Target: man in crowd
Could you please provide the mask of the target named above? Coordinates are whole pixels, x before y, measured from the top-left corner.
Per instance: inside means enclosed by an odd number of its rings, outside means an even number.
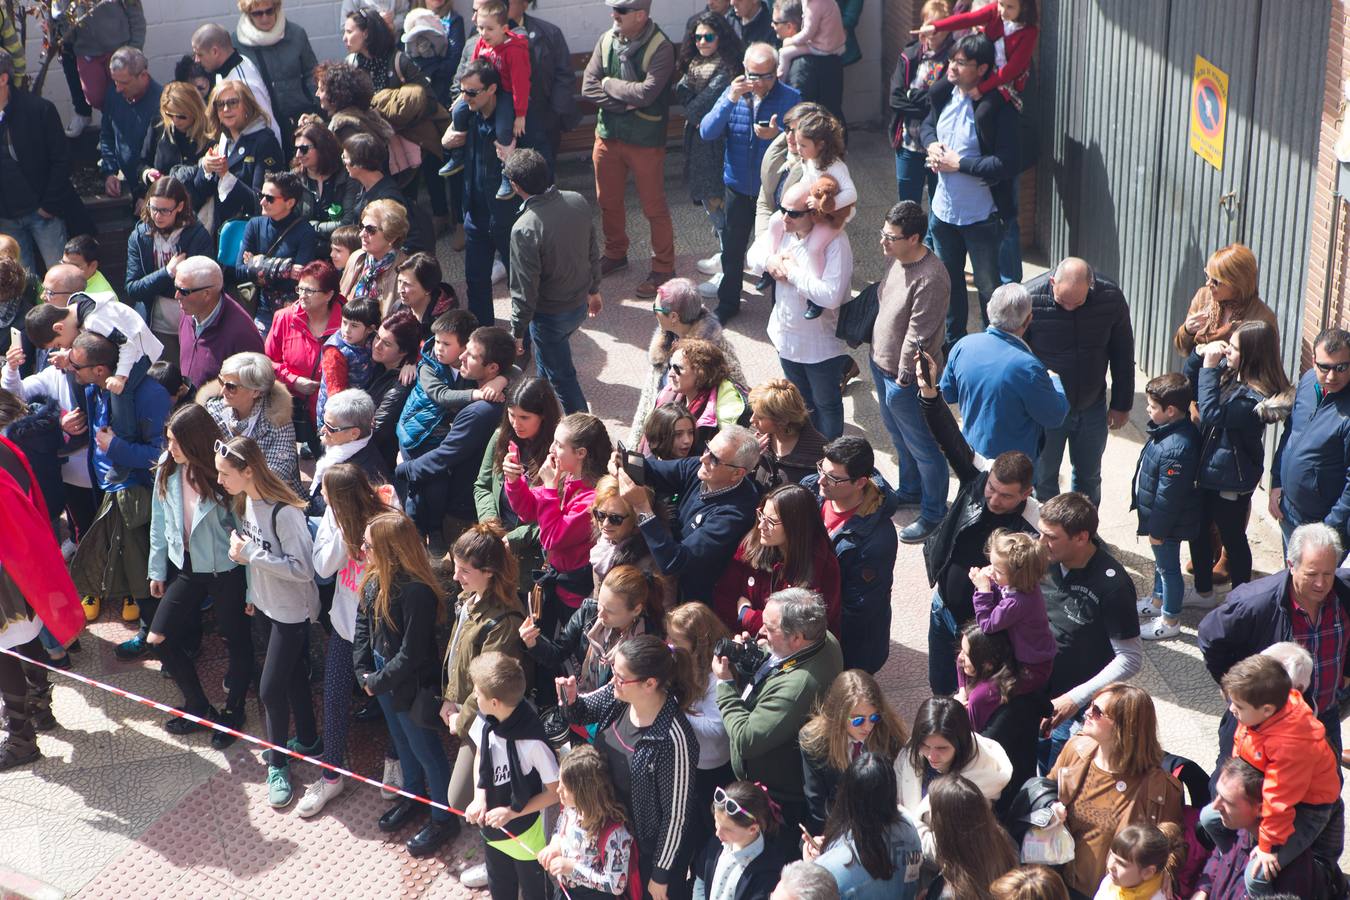
[[[70,179],[70,150],[55,107],[51,102],[26,91],[12,89],[13,59],[7,52],[0,51],[0,143],[9,151],[0,154],[0,231],[14,238],[19,244],[22,263],[29,272],[40,273],[60,260],[68,235],[65,219],[79,202]]]
[[[684,31],[685,35],[691,34],[696,25],[697,19],[705,13],[721,16],[730,23],[733,15],[731,0],[707,0],[706,6],[693,14],[688,18]]]
[[[578,193],[560,190],[554,185],[546,160],[537,150],[523,149],[514,151],[504,164],[504,172],[517,195],[523,200],[520,216],[513,225],[510,238],[510,285],[512,300],[512,328],[520,356],[524,353],[527,336],[534,347],[539,374],[551,381],[566,413],[585,412],[588,407],[573,364],[570,339],[588,315],[595,317],[601,309],[598,237],[588,201]]]
[[[194,385],[201,386],[216,378],[225,359],[240,352],[264,352],[263,341],[249,313],[223,290],[224,278],[219,264],[205,255],[184,259],[173,272],[174,292],[182,312],[178,328],[179,350],[179,364],[182,374]]]
[[[42,281],[41,299],[45,302],[60,307],[67,307],[73,294],[85,292],[87,285],[87,280],[82,270],[73,265],[56,262],[47,271]]]
[[[108,64],[112,83],[103,105],[103,117],[100,134],[100,169],[105,178],[105,193],[111,197],[120,197],[122,192],[121,179],[125,178],[129,192],[138,200],[135,212],[139,213],[145,188],[141,173],[154,164],[155,142],[151,135],[161,116],[159,105],[162,87],[149,74],[147,60],[143,52],[133,47],[122,47],[113,53]]]
[[[726,223],[722,233],[721,281],[717,288],[719,320],[725,325],[739,313],[746,252],[754,230],[756,205],[760,187],[760,165],[766,150],[779,132],[779,124],[800,100],[799,92],[777,80],[778,53],[771,44],[761,42],[748,45],[744,55],[745,73],[736,77],[699,124],[700,137],[705,141],[726,140],[723,171],[725,187],[724,208]],[[851,263],[844,280],[851,274]]]
[[[675,74],[676,48],[650,17],[651,0],[606,0],[615,26],[601,35],[583,75],[582,96],[597,106],[593,167],[605,241],[602,276],[626,268],[629,239],[626,231],[625,186],[630,169],[633,174],[640,202],[651,231],[652,262],[650,273],[635,291],[638,298],[651,299],[659,286],[674,275],[675,258],[673,225],[663,188],[671,85]]]
[[[1036,495],[1042,503],[1059,493],[1059,473],[1066,442],[1072,466],[1072,488],[1099,506],[1101,498],[1101,463],[1109,430],[1119,429],[1128,421],[1134,393],[1134,340],[1128,305],[1119,287],[1078,257],[1067,257],[1050,273],[1046,273],[1025,284],[1032,301],[1032,321],[1022,337],[1047,368],[1059,374],[1069,409],[1061,425],[1045,427],[1044,444],[1037,460]],[[1108,401],[1106,378],[1108,366],[1112,377]]]
[[[228,30],[216,23],[208,23],[199,27],[192,35],[191,46],[194,58],[213,79],[213,86],[228,80],[240,81],[248,86],[257,104],[268,120],[270,128],[281,146],[287,146],[288,137],[283,137],[282,131],[274,113],[271,95],[261,71],[253,61],[239,53],[235,48]]]
[[[843,123],[843,57],[845,35],[841,24],[835,19],[839,40],[838,53],[820,55],[809,53],[794,60],[785,78],[788,84],[799,91],[803,101],[817,102]],[[802,0],[776,0],[772,9],[772,25],[779,47],[786,40],[799,34],[803,26]]]
[[[969,254],[982,316],[987,324],[986,306],[1000,281],[998,254],[1003,232],[1002,220],[1013,214],[1020,123],[1017,111],[997,90],[981,95],[978,86],[995,66],[995,47],[982,34],[971,34],[955,42],[945,80],[930,89],[931,110],[921,127],[921,138],[928,152],[929,166],[938,173],[938,185],[931,202],[933,248],[946,266],[950,277],[951,296],[947,319],[946,342],[948,348],[967,333],[968,307],[964,265]]]
[[[1281,436],[1272,465],[1269,512],[1279,522],[1287,544],[1294,529],[1308,522],[1322,522],[1336,530],[1344,547],[1350,518],[1350,393],[1344,389],[1350,384],[1350,332],[1335,327],[1321,331],[1314,343],[1312,368],[1298,382],[1294,405]]]
[[[824,111],[817,103],[803,102],[792,107],[781,119],[782,130],[773,140],[765,151],[760,165],[760,190],[756,200],[754,227],[754,237],[758,237],[767,228],[769,220],[778,210],[783,192],[801,179],[803,162],[798,153],[794,128],[797,121],[809,113]],[[718,266],[711,271],[720,271],[720,257],[714,257]]]
[[[724,656],[714,658],[713,669],[718,680],[717,703],[731,746],[731,762],[736,778],[760,783],[780,805],[785,828],[792,829],[804,821],[806,811],[797,734],[815,711],[817,704],[843,669],[839,643],[827,630],[823,597],[809,589],[793,587],[772,593],[764,609],[761,635],[767,640],[769,655],[745,684],[739,684],[731,660]]]
[[[365,209],[370,203],[383,199],[393,200],[403,206],[408,215],[409,231],[402,248],[409,254],[419,252],[435,252],[434,228],[427,215],[425,205],[420,203],[409,203],[407,197],[392,176],[386,173],[388,165],[388,145],[372,134],[358,133],[348,138],[343,145],[342,161],[350,177],[360,185],[356,201],[343,215],[343,224],[360,224]]]
[[[878,309],[871,346],[871,367],[881,417],[897,452],[899,475],[899,503],[920,506],[919,518],[906,527],[907,540],[914,542],[923,538],[945,515],[948,484],[947,465],[920,408],[914,370],[919,353],[926,350],[935,365],[940,365],[945,317],[949,300],[949,277],[943,264],[924,244],[929,219],[917,202],[903,201],[890,208],[880,231],[880,248],[891,261],[878,288]]]
[[[494,320],[492,297],[492,265],[498,255],[509,262],[510,233],[519,209],[517,198],[497,199],[502,177],[502,160],[498,155],[495,136],[494,114],[502,85],[499,71],[488,58],[481,57],[469,63],[459,81],[461,92],[472,114],[468,132],[448,132],[443,142],[448,149],[465,147],[464,191],[465,275],[468,308],[480,322],[490,325]]]
[[[1059,376],[1049,371],[1022,339],[1032,320],[1031,299],[1021,284],[1007,284],[996,289],[988,305],[990,324],[983,333],[967,336],[953,347],[940,386],[946,401],[959,404],[965,436],[978,453],[990,459],[1007,450],[1018,450],[1034,461],[1040,453],[1045,429],[1060,426],[1069,408]]]
[[[971,568],[989,564],[984,545],[995,530],[1001,529],[1036,534],[1039,505],[1030,497],[1033,484],[1033,464],[1020,451],[1007,451],[991,461],[976,454],[962,437],[950,412],[922,369],[915,372],[925,424],[949,462],[959,484],[957,497],[945,517],[918,535],[909,527],[899,537],[908,544],[924,540],[924,557],[929,583],[935,586],[931,607],[928,642],[930,687],[937,695],[954,694],[957,688],[956,663],[959,625],[974,618],[973,585],[968,575]]]
[[[786,865],[782,870],[779,881],[770,895],[770,900],[840,900],[840,894],[837,882],[829,871],[814,863],[801,860]]]
[[[619,481],[621,497],[634,509],[641,532],[663,574],[679,578],[679,599],[711,602],[713,586],[731,560],[741,539],[754,524],[759,491],[748,476],[758,463],[760,451],[755,433],[742,426],[724,426],[709,442],[701,457],[661,461],[649,456],[644,459],[644,482],[660,496],[678,496],[673,532],[669,523],[654,513],[647,491],[629,477],[617,452],[609,468]]]
[[[772,14],[767,0],[731,0],[731,13],[729,20],[733,31],[741,39],[742,46],[749,47],[752,43],[764,42],[776,47],[779,43],[772,24]]]
[[[1096,508],[1083,494],[1063,493],[1041,505],[1039,528],[1051,564],[1048,577],[1043,583],[1048,617],[1058,648],[1048,687],[1055,712],[1042,728],[1051,737],[1042,743],[1041,767],[1047,771],[1069,737],[1072,721],[1080,716],[1096,692],[1111,682],[1126,681],[1139,671],[1142,663],[1142,648],[1133,581],[1123,565],[1108,552],[1097,537],[1099,521]]]
[[[898,505],[897,496],[875,466],[874,450],[864,437],[849,434],[827,443],[816,474],[803,479],[802,486],[815,493],[839,563],[841,604],[840,639],[845,669],[859,668],[874,674],[881,669],[889,655],[893,572],[898,546],[896,532],[892,519]]]

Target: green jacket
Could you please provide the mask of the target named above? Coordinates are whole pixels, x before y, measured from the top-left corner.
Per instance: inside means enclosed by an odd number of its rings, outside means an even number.
[[[494,433],[488,442],[473,489],[477,521],[482,522],[492,518],[499,519],[507,530],[506,539],[511,550],[516,556],[520,565],[522,582],[528,581],[532,569],[542,568],[544,556],[540,542],[538,523],[522,523],[511,508],[503,491],[504,479],[502,473],[494,469],[493,462],[500,435],[499,431]]]
[[[675,71],[676,48],[654,21],[649,23],[650,29],[640,44],[621,43],[613,30],[607,31],[600,38],[584,73],[582,96],[597,105],[596,135],[602,139],[619,141],[645,147],[664,147]],[[606,78],[613,80],[607,92],[603,85]]]
[[[784,660],[750,691],[740,691],[734,683],[722,681],[717,685],[717,702],[730,741],[732,766],[737,779],[760,782],[779,799],[805,802],[798,733],[842,669],[842,651],[835,637],[827,633],[825,639]]]

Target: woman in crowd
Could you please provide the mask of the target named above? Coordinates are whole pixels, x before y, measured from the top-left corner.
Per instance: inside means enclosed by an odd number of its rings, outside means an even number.
[[[896,773],[890,760],[878,754],[864,751],[850,762],[843,772],[822,836],[818,838],[803,836],[802,858],[813,861],[834,876],[840,896],[856,900],[912,900],[919,895],[918,867],[912,864],[921,846],[915,826],[906,813],[898,807]]]
[[[812,835],[822,834],[842,775],[852,759],[864,752],[877,754],[894,766],[908,739],[908,732],[901,718],[889,704],[873,676],[860,670],[852,669],[843,672],[836,678],[814,714],[801,729],[799,736],[803,768],[804,789],[808,811],[806,826]]]
[[[498,431],[489,439],[474,487],[475,505],[479,521],[498,520],[506,530],[506,539],[519,564],[520,570],[528,576],[544,564],[539,523],[522,521],[506,497],[503,467],[508,455],[514,451],[516,461],[522,468],[522,476],[532,486],[538,485],[538,471],[547,461],[554,434],[562,417],[562,409],[551,384],[544,378],[526,377],[507,396],[507,412]]]
[[[126,270],[126,300],[142,309],[153,333],[165,346],[165,358],[178,359],[178,327],[182,313],[175,295],[174,275],[177,265],[190,256],[215,257],[215,243],[205,228],[197,222],[187,188],[175,177],[165,176],[149,186],[138,222],[128,240]]]
[[[432,339],[432,323],[441,315],[458,306],[458,299],[452,287],[442,281],[442,270],[434,254],[419,252],[410,256],[397,267],[396,286],[398,299],[391,311],[407,309],[420,321],[423,341]]]
[[[447,804],[450,769],[434,713],[439,681],[435,629],[442,593],[422,540],[411,520],[398,511],[377,513],[366,526],[362,544],[366,554],[366,568],[360,586],[360,608],[354,625],[353,664],[358,685],[379,701],[400,759],[405,790]],[[408,841],[407,848],[412,857],[428,856],[459,831],[458,821],[449,811],[430,809],[430,823]],[[387,834],[398,830],[427,807],[403,797],[379,819],[378,828]]]
[[[346,62],[369,74],[375,91],[397,87],[420,76],[420,71],[414,62],[399,49],[394,33],[379,14],[369,9],[359,9],[347,14],[343,24],[342,35],[343,44],[348,51]]]
[[[156,650],[164,668],[184,695],[183,710],[239,730],[246,718],[245,696],[253,675],[254,659],[251,632],[245,613],[245,570],[229,558],[231,532],[236,528],[230,510],[231,498],[220,482],[215,464],[215,446],[222,436],[215,422],[203,408],[191,403],[171,415],[166,428],[166,454],[158,466],[152,491],[149,572],[151,596],[159,599],[146,640]],[[227,697],[219,712],[209,703],[194,664],[186,649],[198,645],[201,634],[201,599],[211,597],[218,629],[226,639],[230,660],[225,679]],[[170,734],[190,734],[201,727],[185,719],[171,718],[164,725]],[[211,746],[220,750],[236,740],[227,733],[212,731]]]
[[[207,133],[209,122],[206,106],[202,96],[193,85],[182,81],[173,81],[163,86],[160,98],[161,121],[155,127],[155,147],[153,165],[142,174],[145,181],[152,183],[164,176],[172,176],[181,181],[190,181],[194,176],[198,163],[210,144]]]
[[[675,94],[685,111],[686,119],[683,138],[684,159],[683,178],[693,202],[704,208],[720,247],[726,216],[723,206],[725,188],[722,177],[725,147],[724,136],[709,142],[699,135],[699,124],[733,80],[742,73],[742,45],[725,16],[706,11],[697,16],[681,47],[677,64]],[[698,261],[700,271],[720,272],[720,257],[715,254],[707,259]]]
[[[816,467],[823,458],[826,440],[810,421],[809,412],[799,390],[788,379],[772,379],[753,388],[748,398],[751,409],[750,425],[758,434],[762,451],[759,464],[755,471],[755,478],[765,489],[784,484],[798,484],[806,477],[816,473]]]
[[[637,527],[636,514],[631,506],[620,496],[617,479],[611,475],[605,475],[597,482],[591,511],[594,543],[590,551],[591,566],[596,581],[602,581],[613,568],[620,565],[632,565],[654,576],[660,574],[660,569],[652,557],[645,540]],[[665,508],[655,496],[651,488],[645,488],[656,515],[665,516]],[[674,588],[669,579],[658,579],[665,592],[662,599],[668,601],[674,598]]]
[[[392,309],[397,297],[397,271],[407,258],[400,248],[410,229],[406,207],[395,201],[381,198],[365,206],[361,218],[361,250],[351,255],[343,275],[340,292],[348,299],[371,299],[379,303],[382,314],[387,315]]]
[[[689,824],[699,746],[683,710],[693,706],[703,694],[701,677],[694,674],[690,656],[653,635],[642,635],[624,642],[614,655],[612,680],[600,690],[579,696],[575,677],[559,678],[556,685],[567,716],[572,723],[597,725],[595,743],[608,762],[637,839],[640,876],[648,896],[664,896],[673,900],[683,900],[690,895],[683,876],[692,853]]]
[[[213,223],[216,236],[225,222],[235,218],[247,218],[258,214],[260,193],[267,173],[282,169],[282,152],[266,116],[258,105],[249,87],[241,81],[229,80],[216,85],[208,105],[208,136],[213,142],[202,157],[194,175],[193,190],[201,201],[214,199]]]
[[[297,435],[306,441],[316,456],[318,438],[314,416],[319,384],[319,367],[321,351],[328,338],[338,330],[342,317],[342,297],[337,293],[338,273],[327,260],[314,260],[301,269],[296,292],[297,302],[284,308],[275,316],[266,337],[265,351],[274,364],[277,379],[285,385],[294,399],[294,419]]]
[[[748,424],[750,409],[740,382],[735,380],[729,367],[728,358],[716,344],[701,339],[683,338],[674,344],[671,352],[668,383],[656,397],[655,407],[670,402],[681,402],[695,418],[695,447],[702,448],[726,424]]]
[[[990,886],[989,893],[990,900],[1070,900],[1068,892],[1061,877],[1052,869],[1043,865],[1023,865],[1009,871],[995,880]]]
[[[316,106],[314,75],[317,59],[305,29],[297,23],[288,20],[282,8],[282,0],[236,0],[241,13],[235,32],[234,42],[240,53],[254,61],[260,71],[264,73],[273,109],[283,136],[291,135],[301,115],[312,112]]]
[[[255,320],[265,334],[270,327],[275,313],[296,299],[295,268],[304,266],[318,257],[317,235],[299,207],[306,193],[299,176],[289,172],[273,172],[268,174],[259,194],[262,212],[248,222],[243,235],[241,265],[235,267],[235,281],[252,282],[259,286]]]
[[[935,849],[934,859],[940,871],[941,882],[929,886],[928,897],[949,900],[989,900],[991,883],[1018,865],[1019,853],[1011,838],[997,820],[990,805],[979,789],[970,780],[959,775],[949,774],[933,780],[929,794],[930,808],[928,816]]]
[[[701,858],[695,861],[694,869],[702,896],[715,900],[767,900],[774,891],[786,859],[780,842],[783,823],[778,806],[760,784],[747,781],[734,781],[723,788],[719,787],[712,805],[715,819],[715,833],[701,848]]]
[[[1081,731],[1065,745],[1048,776],[1059,785],[1059,800],[1067,810],[1066,826],[1075,840],[1075,859],[1062,870],[1067,887],[1083,893],[1094,891],[1105,873],[1107,856],[1114,836],[1127,824],[1182,824],[1182,793],[1179,781],[1161,768],[1163,752],[1158,739],[1156,712],[1150,695],[1139,687],[1117,682],[1100,689],[1089,704]]]
[[[761,499],[755,527],[747,533],[713,591],[713,608],[733,632],[747,631],[757,635],[762,624],[762,610],[773,593],[788,587],[807,587],[821,594],[824,599],[830,631],[838,636],[841,604],[839,567],[814,494],[799,485],[787,484],[773,489]]]
[[[192,53],[186,53],[176,61],[174,67],[174,81],[188,84],[198,91],[200,97],[205,103],[213,86],[213,79],[200,63],[196,61]]]
[[[937,173],[927,167],[927,150],[920,136],[920,126],[930,111],[929,90],[945,81],[948,59],[954,40],[951,32],[934,32],[919,37],[903,48],[890,82],[890,107],[893,112],[890,129],[891,143],[896,155],[896,171],[899,199],[922,202],[925,184],[931,197],[937,186]],[[951,11],[947,0],[926,0],[920,12],[921,24],[927,25],[948,15]]]
[[[249,437],[261,447],[270,471],[297,495],[302,493],[292,413],[292,402],[286,387],[278,381],[272,361],[262,353],[246,352],[226,358],[215,383],[202,386],[196,400],[207,409],[225,435]]]
[[[388,315],[381,323],[371,344],[371,353],[373,374],[366,390],[376,405],[372,443],[384,458],[388,471],[394,471],[397,462],[398,444],[396,432],[397,423],[415,377],[416,363],[420,349],[420,326],[412,315],[405,310]]]
[[[315,68],[316,94],[321,108],[329,117],[327,126],[340,144],[356,133],[370,134],[386,145],[393,139],[394,130],[382,116],[371,108],[375,89],[368,73],[348,63],[336,62],[322,62]]]
[[[1018,668],[1011,641],[1006,632],[984,633],[977,622],[971,621],[962,628],[956,666],[963,677],[963,683],[957,697],[966,707],[974,731],[983,731],[995,710],[1010,700],[1017,686]]]
[[[690,828],[695,847],[713,833],[714,824],[711,806],[716,788],[731,782],[735,776],[730,764],[730,741],[716,701],[718,680],[711,668],[714,650],[719,640],[729,635],[726,628],[706,604],[696,601],[681,604],[666,613],[665,627],[668,643],[691,656],[696,683],[701,676],[707,681],[704,691],[691,708],[686,709],[686,717],[696,736],[699,750],[695,782],[695,796]]]
[[[648,416],[643,429],[642,438],[646,445],[648,455],[660,460],[684,459],[702,448],[696,448],[696,426],[693,416],[681,402],[674,401],[660,405]]]
[[[306,193],[302,201],[302,213],[314,228],[319,240],[318,256],[326,256],[329,239],[347,211],[355,208],[361,185],[350,177],[342,161],[342,148],[334,134],[323,124],[311,119],[294,131],[295,151],[293,169],[300,177]]]
[[[232,497],[236,528],[230,540],[229,558],[247,568],[248,596],[247,614],[263,614],[269,633],[266,654],[258,691],[264,709],[267,741],[310,756],[320,749],[309,681],[309,624],[320,616],[319,594],[314,579],[312,538],[303,511],[304,503],[275,472],[254,439],[240,436],[217,442],[215,463],[221,485]],[[264,751],[268,764],[268,802],[277,809],[289,805],[293,797],[287,758]],[[288,741],[292,716],[295,722],[296,738]]]

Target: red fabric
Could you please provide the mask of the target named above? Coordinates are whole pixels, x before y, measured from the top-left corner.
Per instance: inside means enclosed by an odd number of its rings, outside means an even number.
[[[744,561],[742,548],[738,547],[733,559],[714,587],[712,607],[734,634],[744,630],[755,636],[762,626],[762,611],[772,593],[790,586],[783,578],[781,563],[776,564],[770,573],[753,567]],[[822,540],[813,548],[813,583],[804,586],[821,593],[825,600],[828,629],[838,638],[840,633],[841,599],[839,565],[830,540]],[[750,601],[752,605],[738,622],[736,605],[742,596]]]
[[[315,338],[309,329],[307,313],[299,302],[293,303],[277,313],[266,338],[265,353],[273,361],[277,376],[295,396],[300,396],[294,386],[298,377],[318,379],[318,365],[324,341],[340,328],[343,300],[339,294],[330,309],[329,320],[321,337]],[[318,392],[316,391],[307,398],[311,417],[315,414]]]
[[[1028,72],[1037,43],[1039,31],[1038,26],[1024,26],[1010,35],[1005,35],[1003,21],[999,14],[997,1],[983,7],[935,21],[932,25],[940,31],[954,31],[971,28],[981,27],[985,36],[993,43],[1004,38],[1006,63],[1002,68],[992,71],[978,87],[982,94],[987,94],[1007,84],[1020,93],[1025,88]]]
[[[322,381],[326,389],[326,395],[329,397],[349,387],[348,370],[348,362],[346,356],[336,347],[328,346],[323,349],[321,360],[321,367]]]
[[[854,515],[855,511],[851,510],[841,513],[834,511],[833,504],[829,502],[824,502],[821,507],[823,521],[827,531],[832,535]]]
[[[509,31],[506,40],[500,46],[492,47],[480,36],[474,50],[473,58],[485,57],[491,60],[501,76],[502,84],[498,91],[507,90],[511,95],[515,117],[526,116],[529,103],[531,72],[531,66],[527,37]]]
[[[53,533],[45,502],[26,457],[12,442],[0,436],[0,443],[15,455],[25,470],[30,488],[27,492],[5,468],[0,467],[0,520],[5,523],[6,537],[0,541],[0,570],[11,579],[37,615],[60,644],[67,644],[82,630],[85,620],[78,596]]]

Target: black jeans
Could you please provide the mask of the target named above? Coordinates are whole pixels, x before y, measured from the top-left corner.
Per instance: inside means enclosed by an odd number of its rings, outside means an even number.
[[[546,900],[548,880],[542,867],[534,860],[518,860],[489,845],[484,841],[485,859],[489,881],[489,893],[493,900],[517,900],[518,896],[526,900]]]
[[[77,543],[92,523],[102,499],[101,492],[94,488],[85,488],[66,484],[64,488],[66,501],[66,513],[71,532],[72,540]]]
[[[225,708],[234,711],[241,709],[253,674],[254,659],[250,628],[244,610],[246,586],[245,569],[240,565],[221,573],[197,573],[192,570],[190,557],[185,556],[182,569],[171,566],[165,590],[151,621],[151,630],[165,636],[165,641],[155,647],[164,667],[184,695],[184,709],[197,714],[205,710],[209,703],[192,659],[186,653],[184,649],[200,645],[201,630],[201,599],[206,596],[212,597],[218,628],[227,643],[229,663],[225,680],[227,689]]]
[[[1202,522],[1198,536],[1190,542],[1196,591],[1207,592],[1213,589],[1212,578],[1214,551],[1209,523],[1213,522],[1218,529],[1221,542],[1228,555],[1228,569],[1233,589],[1250,581],[1252,573],[1252,555],[1246,532],[1251,506],[1251,494],[1241,495],[1235,500],[1224,500],[1216,490],[1201,490]]]
[[[259,693],[264,707],[268,741],[283,747],[289,736],[290,718],[294,715],[297,741],[304,746],[312,746],[318,738],[309,679],[309,622],[284,623],[269,619],[270,632],[267,652],[261,677]]]
[[[726,222],[723,232],[721,260],[723,276],[718,291],[717,315],[723,323],[739,313],[745,257],[748,247],[753,235],[757,198],[726,188],[724,206]]]
[[[85,97],[77,68],[76,55],[73,50],[63,46],[61,54],[62,69],[68,86],[74,112],[78,115],[88,118],[92,116],[92,108]]]
[[[809,101],[818,103],[823,106],[844,125],[843,99],[844,77],[842,57],[835,55],[828,56],[808,55],[800,57],[793,62],[787,80],[789,85],[797,89],[803,102]]]

